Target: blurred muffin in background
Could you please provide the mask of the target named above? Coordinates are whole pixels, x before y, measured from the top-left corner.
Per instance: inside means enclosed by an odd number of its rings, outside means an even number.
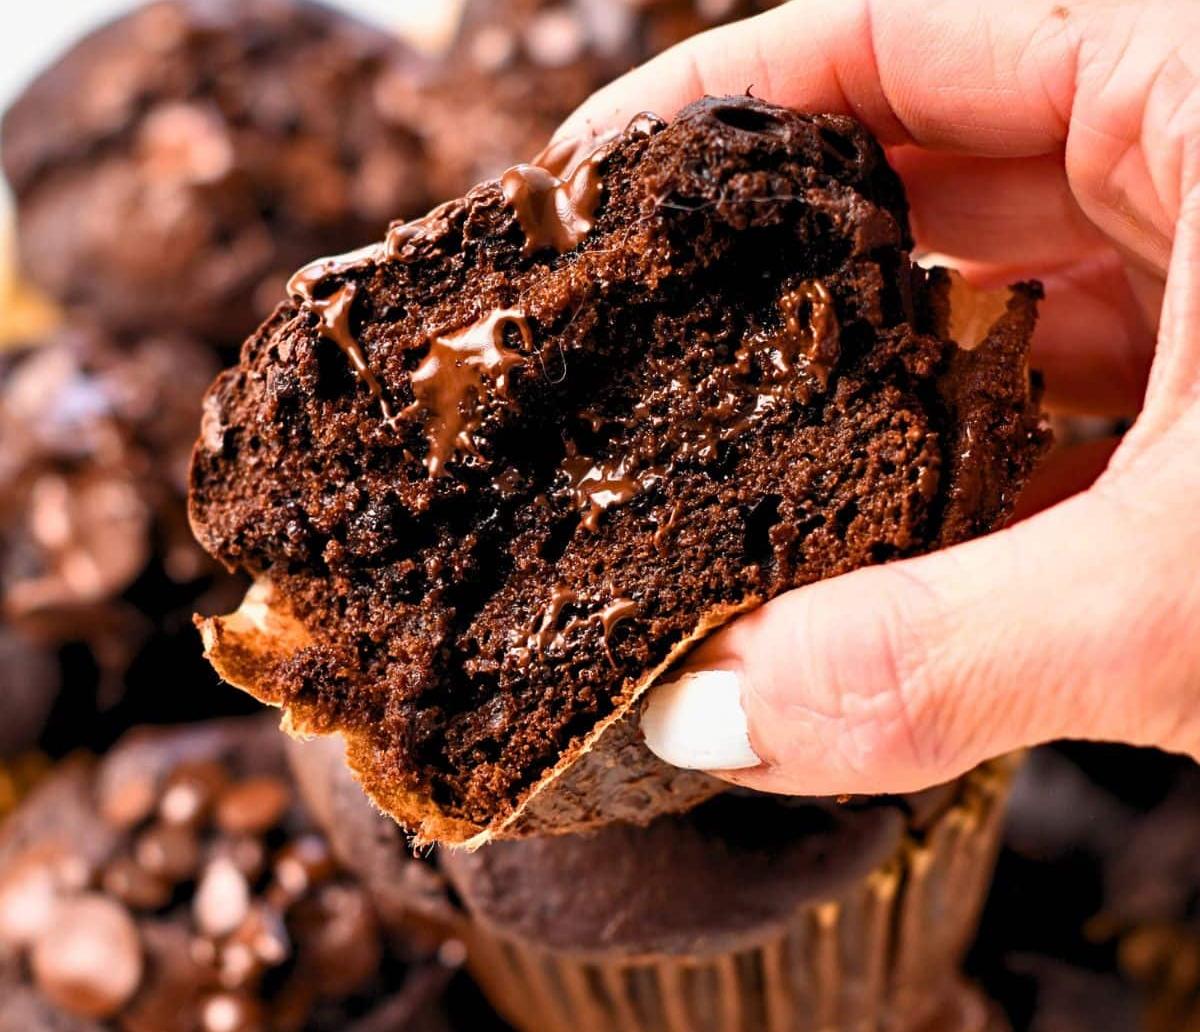
[[[442,999],[463,953],[455,944],[419,943],[394,929],[389,935],[359,881],[339,865],[297,798],[284,762],[281,735],[270,718],[201,723],[187,729],[133,732],[97,762],[81,755],[61,763],[0,829],[0,1032],[392,1032],[447,1032]]]
[[[424,88],[415,94],[405,76],[392,76],[382,92],[395,120],[423,125],[430,163],[430,187],[438,199],[461,196],[473,185],[539,153],[563,119],[595,90],[666,48],[699,31],[773,7],[779,0],[467,0],[458,32],[443,60],[426,77]]]
[[[133,332],[185,332],[222,344],[238,344],[283,295],[283,280],[298,266],[319,255],[349,248],[378,236],[390,220],[430,206],[421,172],[422,140],[403,123],[392,122],[378,103],[377,87],[388,70],[407,69],[418,60],[398,38],[308,0],[159,0],[90,34],[36,79],[5,115],[0,139],[4,168],[16,195],[20,262],[31,281],[67,307],[88,311],[108,327]]]
[[[997,999],[1005,1000],[1016,1032],[1173,1032],[1200,1027],[1200,796],[1200,771],[1191,760],[1148,749],[1087,743],[1062,743],[1036,750],[1016,781],[996,877],[972,959],[972,968]]]
[[[204,663],[190,619],[194,607],[222,606],[242,590],[236,580],[220,571],[200,552],[187,525],[184,503],[187,468],[203,390],[216,372],[216,359],[208,348],[187,337],[151,337],[120,341],[94,326],[76,322],[34,346],[5,353],[0,360],[0,590],[0,654],[0,696],[12,712],[0,737],[0,752],[11,753],[40,739],[55,750],[103,742],[132,720],[174,720],[198,714],[244,708],[232,691],[222,688]]]

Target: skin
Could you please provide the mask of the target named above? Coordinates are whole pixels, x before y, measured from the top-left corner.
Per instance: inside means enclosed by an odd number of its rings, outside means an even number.
[[[1063,737],[1130,742],[1200,756],[1200,80],[1200,5],[1177,0],[794,0],[776,11],[690,40],[596,94],[563,127],[564,136],[621,124],[645,108],[666,116],[700,95],[745,92],[794,108],[852,114],[877,134],[906,182],[919,246],[941,253],[983,285],[1040,277],[1048,291],[1032,360],[1046,375],[1048,406],[1061,411],[1137,418],[1123,439],[1058,450],[1028,490],[1018,521],[996,534],[932,555],[860,571],[784,595],[711,639],[688,659],[688,669],[735,669],[759,767],[726,774],[732,781],[768,791],[819,794],[914,790],[958,776],[983,760],[1023,747]]]

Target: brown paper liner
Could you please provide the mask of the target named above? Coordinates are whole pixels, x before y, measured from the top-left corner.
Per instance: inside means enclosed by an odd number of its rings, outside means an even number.
[[[467,932],[471,969],[494,1006],[522,1032],[990,1032],[997,1020],[989,1007],[964,988],[958,977],[959,964],[974,934],[998,849],[1004,803],[1016,761],[1005,759],[984,766],[963,778],[958,798],[922,832],[907,837],[897,854],[839,897],[807,904],[765,930],[758,942],[743,943],[725,953],[620,955],[610,952],[553,950],[512,936],[480,919]]]

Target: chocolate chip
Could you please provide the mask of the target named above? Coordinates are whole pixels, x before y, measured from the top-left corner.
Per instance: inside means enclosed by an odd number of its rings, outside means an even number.
[[[266,1028],[264,1012],[260,1003],[246,994],[234,993],[221,993],[212,996],[206,1001],[201,1010],[201,1026],[204,1032],[263,1032]]]
[[[283,920],[278,911],[264,904],[255,904],[242,924],[220,948],[217,962],[221,984],[230,989],[244,988],[255,983],[267,969],[278,967],[288,960],[292,952],[291,942]]]
[[[182,765],[176,768],[168,778],[159,806],[160,817],[168,824],[197,825],[207,816],[215,799],[227,783],[227,776],[223,768],[215,762],[197,762]]]
[[[251,888],[245,876],[228,857],[218,857],[209,863],[200,880],[193,903],[193,916],[198,927],[205,935],[215,938],[221,938],[234,932],[247,917],[251,899]]]
[[[52,924],[39,935],[32,950],[31,965],[35,981],[41,993],[62,1010],[79,1017],[101,1019],[113,1016],[131,999],[142,979],[144,962],[138,931],[128,911],[111,899],[95,894],[86,894],[61,902]]]
[[[239,869],[249,882],[255,883],[261,878],[266,866],[266,848],[259,838],[248,835],[220,839],[211,846],[210,859],[221,857],[227,858]]]
[[[111,791],[102,794],[100,802],[100,811],[105,820],[116,827],[125,829],[134,827],[150,817],[158,801],[158,793],[155,783],[150,778],[134,777],[118,785]]]
[[[319,889],[316,895],[301,902],[292,912],[290,925],[296,938],[302,968],[319,992],[332,996],[348,996],[361,989],[377,975],[381,963],[383,945],[375,913],[364,891],[351,884],[330,884]]]
[[[147,921],[139,924],[146,961],[146,972],[142,985],[133,999],[119,1015],[120,1032],[195,1032],[199,1022],[198,1010],[203,994],[216,988],[214,974],[206,965],[199,964],[192,954],[192,937],[185,925],[164,921]]]
[[[61,895],[65,892],[81,889],[87,881],[88,873],[84,861],[54,849],[39,849],[27,853],[10,862],[0,875],[0,944],[16,947],[28,946],[53,923]]]
[[[331,851],[323,838],[317,835],[310,834],[301,836],[284,846],[276,856],[274,866],[275,880],[287,895],[294,899],[302,897],[314,886],[322,883],[333,877],[337,869]]]
[[[260,777],[247,780],[231,786],[222,793],[217,803],[216,818],[219,828],[231,834],[261,834],[270,830],[280,822],[291,804],[291,794],[286,784],[278,778]]]
[[[137,863],[150,873],[173,883],[188,881],[196,875],[200,860],[200,848],[195,834],[185,826],[159,824],[142,833],[135,843],[134,854]]]
[[[108,893],[135,910],[148,911],[160,910],[170,902],[173,892],[171,884],[161,877],[152,873],[128,856],[120,856],[111,861],[102,873],[100,886]]]

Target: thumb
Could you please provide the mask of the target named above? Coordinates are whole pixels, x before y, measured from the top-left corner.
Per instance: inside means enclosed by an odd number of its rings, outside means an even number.
[[[1200,684],[1197,638],[1200,593],[1189,570],[1200,541],[1188,507],[1140,485],[1131,505],[1118,481],[1101,481],[1101,486],[997,534],[924,557],[858,571],[783,595],[712,638],[691,656],[682,675],[652,692],[641,723],[650,749],[675,765],[713,769],[738,783],[761,790],[814,795],[913,791],[954,778],[977,764],[1005,752],[1061,737],[1121,740],[1200,753],[1200,735],[1187,687]]]

